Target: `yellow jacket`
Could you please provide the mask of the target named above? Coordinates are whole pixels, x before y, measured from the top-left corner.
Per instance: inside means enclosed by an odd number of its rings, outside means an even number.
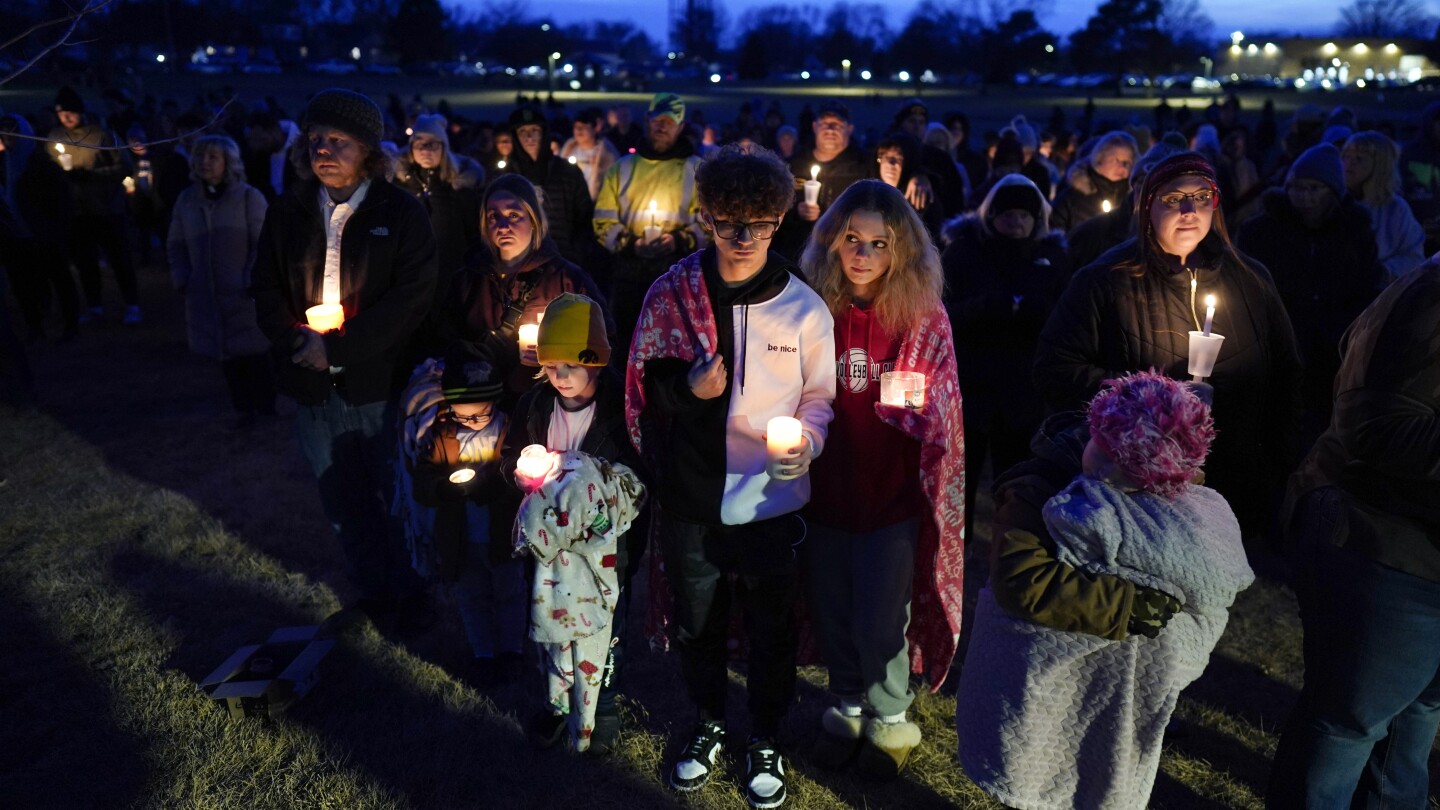
[[[698,219],[699,207],[695,184],[695,173],[701,161],[695,156],[654,160],[631,154],[623,157],[606,171],[595,205],[593,222],[596,238],[609,252],[618,253],[644,237],[645,228],[652,224],[651,204],[654,203],[653,223],[661,228],[661,233],[672,233],[681,253],[689,253],[705,244],[705,236]]]

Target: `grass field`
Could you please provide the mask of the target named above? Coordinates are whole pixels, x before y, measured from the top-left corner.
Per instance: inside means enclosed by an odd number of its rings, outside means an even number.
[[[141,272],[147,324],[125,330],[114,321],[88,328],[76,343],[32,347],[43,402],[35,412],[0,414],[0,610],[7,643],[0,674],[0,808],[342,808],[741,807],[735,754],[727,759],[732,775],[689,798],[677,799],[663,785],[663,769],[690,725],[674,658],[645,652],[634,614],[624,702],[627,735],[621,751],[607,758],[531,751],[518,726],[533,704],[533,690],[516,684],[482,693],[465,683],[466,643],[453,617],[404,647],[365,627],[342,638],[313,694],[276,721],[232,721],[200,691],[196,683],[243,642],[262,639],[276,626],[318,623],[350,596],[338,575],[339,555],[285,417],[243,435],[227,432],[228,410],[218,366],[186,354],[179,303],[155,268]],[[1264,582],[1242,595],[1206,675],[1185,694],[1170,730],[1153,805],[1165,808],[1259,808],[1277,731],[1300,684],[1300,637],[1294,602],[1287,590]],[[808,669],[781,741],[794,756],[793,808],[994,807],[955,765],[954,698],[923,695],[915,706],[927,740],[902,780],[884,785],[817,770],[803,758],[825,703],[823,672]],[[742,675],[732,676],[738,709]]]

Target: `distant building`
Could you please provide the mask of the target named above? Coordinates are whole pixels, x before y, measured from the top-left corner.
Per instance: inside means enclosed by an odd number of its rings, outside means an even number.
[[[1423,53],[1426,41],[1416,38],[1324,38],[1308,37],[1253,40],[1245,38],[1241,32],[1234,32],[1231,45],[1221,48],[1215,57],[1216,76],[1269,76],[1294,81],[1300,88],[1311,82],[1327,86],[1359,85],[1379,80],[1394,83],[1409,83],[1437,72],[1437,66]]]

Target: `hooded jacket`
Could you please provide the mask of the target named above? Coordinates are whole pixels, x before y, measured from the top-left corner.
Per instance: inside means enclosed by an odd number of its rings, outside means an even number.
[[[1068,234],[1082,223],[1105,212],[1103,203],[1110,202],[1112,212],[1125,201],[1129,192],[1129,180],[1113,181],[1097,174],[1087,160],[1072,166],[1067,172],[1067,185],[1056,197],[1051,222],[1052,228]]]
[[[592,222],[595,206],[583,174],[579,168],[549,151],[548,145],[542,145],[540,160],[532,159],[518,143],[504,171],[520,175],[531,181],[539,193],[548,223],[549,233],[561,255],[572,261],[578,262],[583,260],[592,237]]]
[[[258,240],[266,215],[266,202],[260,191],[244,183],[229,184],[216,199],[210,199],[198,182],[180,195],[171,220],[167,241],[172,283],[185,297],[187,333],[192,352],[217,359],[266,353],[269,343],[256,324],[255,304],[249,293]]]
[[[480,190],[485,180],[484,169],[474,159],[461,155],[456,155],[456,175],[447,183],[440,180],[440,169],[424,169],[409,161],[398,161],[394,183],[417,198],[426,209],[436,236],[439,279],[437,293],[447,290],[449,277],[462,267],[467,250],[480,236]]]
[[[119,146],[119,140],[113,135],[97,125],[83,125],[73,130],[57,127],[51,130],[47,138],[54,144],[63,145],[72,162],[72,170],[64,173],[73,195],[75,215],[89,217],[123,217],[126,205],[122,179],[132,173],[127,150],[90,148]],[[45,151],[59,164],[59,154],[53,147]]]

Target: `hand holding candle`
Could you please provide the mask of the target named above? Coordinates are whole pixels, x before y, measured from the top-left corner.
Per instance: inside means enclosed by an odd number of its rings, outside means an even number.
[[[515,476],[518,483],[528,490],[534,490],[540,486],[554,465],[554,455],[542,445],[532,444],[523,448],[517,463]]]
[[[662,229],[657,223],[657,201],[652,200],[649,206],[650,220],[649,225],[644,228],[644,244],[652,244],[659,239],[662,234]]]
[[[67,153],[63,144],[57,144],[56,148],[60,164],[63,170],[67,172],[73,170],[73,155]]]
[[[805,202],[809,205],[818,205],[818,196],[822,185],[818,180],[818,175],[821,167],[817,164],[812,166],[811,173],[811,180],[805,181],[803,186]]]
[[[1215,295],[1207,295],[1206,300],[1206,316],[1202,330],[1189,332],[1189,347],[1188,370],[1195,382],[1202,382],[1213,373],[1224,336],[1212,332],[1213,321],[1216,305]]]
[[[881,373],[881,400],[883,404],[918,410],[924,408],[926,379],[923,373],[909,371],[893,371]]]
[[[789,480],[803,474],[805,470],[795,472],[793,468],[798,460],[794,451],[802,449],[805,442],[801,422],[793,417],[779,416],[769,420],[766,427],[766,437],[768,458],[767,473],[770,477],[780,480]]]

